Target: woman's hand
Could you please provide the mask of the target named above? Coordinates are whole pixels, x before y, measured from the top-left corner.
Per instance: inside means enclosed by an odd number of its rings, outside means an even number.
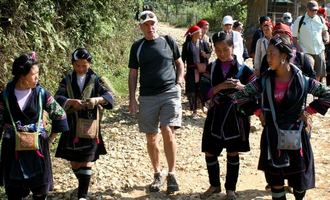
[[[92,97],[94,98],[90,98],[86,99],[85,104],[84,104],[87,108],[88,109],[92,109],[96,106],[100,104],[104,104],[105,102],[104,98],[102,97]]]
[[[306,111],[304,111],[301,116],[300,119],[301,121],[302,119],[305,125],[306,132],[310,134],[311,133],[312,125],[312,115]]]
[[[229,79],[217,85],[213,88],[213,94],[216,94],[222,90],[236,88],[237,84],[237,83],[236,79]]]
[[[236,87],[235,88],[239,90],[243,90],[245,85],[242,84],[239,79],[232,79],[232,82],[233,80],[236,85]]]
[[[83,101],[79,99],[68,99],[67,102],[67,107],[71,108],[77,111],[84,109],[85,107],[84,101]]]

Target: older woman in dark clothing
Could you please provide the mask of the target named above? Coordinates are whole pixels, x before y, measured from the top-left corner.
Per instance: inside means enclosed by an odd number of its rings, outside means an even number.
[[[185,90],[189,103],[190,110],[192,111],[192,116],[195,117],[197,113],[197,109],[199,93],[198,89],[199,85],[200,73],[205,72],[206,64],[202,55],[203,51],[205,54],[204,44],[203,46],[200,39],[201,35],[201,29],[198,25],[194,25],[187,30],[186,35],[186,40],[183,45],[182,52],[182,59],[184,63],[185,63],[187,67],[185,77],[186,82],[186,86]],[[200,67],[205,68],[201,71]]]
[[[290,62],[293,52],[290,43],[278,35],[271,39],[267,52],[267,58],[270,68],[263,76],[245,86],[244,90],[236,92],[233,96],[239,105],[244,105],[245,102],[249,102],[250,97],[254,97],[260,95],[262,99],[260,119],[264,127],[261,139],[260,155],[258,169],[264,170],[267,183],[271,186],[272,196],[272,200],[285,200],[284,181],[287,178],[289,186],[293,188],[293,192],[296,200],[301,200],[305,197],[306,190],[315,187],[315,178],[313,154],[310,142],[311,118],[314,113],[325,114],[330,105],[330,90],[319,82],[302,74],[301,70],[296,67]],[[318,97],[306,106],[306,99],[308,93]],[[284,130],[290,130],[295,135],[283,134]],[[290,135],[293,142],[289,143]]]
[[[39,74],[39,69],[35,53],[30,54],[24,54],[14,60],[12,70],[13,80],[9,82],[0,96],[0,127],[2,135],[1,156],[1,162],[0,166],[2,177],[0,177],[3,182],[7,196],[9,200],[20,200],[27,196],[32,190],[33,199],[38,200],[43,200],[47,198],[47,194],[53,188],[53,181],[49,148],[48,144],[52,142],[58,132],[63,132],[68,130],[68,126],[65,112],[49,93],[42,86],[38,84]],[[48,112],[49,116],[52,121],[52,132],[48,137],[42,115],[44,110]]]

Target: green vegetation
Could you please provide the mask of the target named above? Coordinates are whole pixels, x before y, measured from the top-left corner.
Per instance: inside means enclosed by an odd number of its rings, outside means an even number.
[[[211,30],[217,31],[222,28],[221,21],[222,23],[222,18],[226,15],[231,15],[235,20],[239,20],[245,23],[247,13],[246,12],[246,6],[242,0],[230,0],[232,1],[224,0],[161,0],[149,0],[144,2],[154,7],[155,12],[159,13],[161,17],[161,20],[169,22],[174,25],[181,27],[187,27],[193,25],[201,19],[206,19],[209,21]]]
[[[106,0],[37,0],[33,1],[21,0],[0,0],[0,13],[1,17],[0,38],[0,57],[1,61],[0,82],[1,89],[11,76],[11,66],[14,58],[23,53],[30,52],[33,50],[37,52],[41,70],[41,83],[53,93],[57,89],[58,83],[65,72],[71,69],[71,62],[70,58],[72,51],[78,47],[85,47],[89,49],[95,59],[92,68],[98,73],[107,77],[112,83],[119,94],[125,94],[127,89],[123,85],[124,79],[126,87],[127,73],[127,65],[129,49],[136,35],[136,28],[134,20],[134,2],[123,0],[110,1]]]

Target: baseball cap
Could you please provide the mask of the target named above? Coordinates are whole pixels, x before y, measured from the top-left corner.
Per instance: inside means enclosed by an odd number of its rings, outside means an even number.
[[[292,20],[292,16],[290,12],[285,12],[284,14],[283,12],[282,20],[283,22],[288,23],[292,23],[293,19]]]
[[[156,24],[158,21],[156,15],[151,11],[147,10],[145,11],[144,11],[140,13],[138,18],[139,20],[139,24],[142,24],[148,21],[154,21]]]
[[[223,23],[222,21],[223,25],[230,24],[232,25],[234,22],[232,17],[228,15],[223,18]]]
[[[307,4],[307,8],[310,10],[318,10],[319,8],[318,7],[318,3],[315,1],[309,1]]]

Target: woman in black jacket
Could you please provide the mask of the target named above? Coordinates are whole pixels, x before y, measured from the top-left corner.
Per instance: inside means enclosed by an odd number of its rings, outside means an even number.
[[[272,200],[285,200],[284,181],[287,178],[289,186],[293,188],[293,192],[296,200],[303,200],[307,189],[315,188],[315,178],[313,154],[310,142],[311,116],[315,113],[325,114],[330,105],[330,90],[319,82],[302,74],[302,72],[290,62],[293,52],[290,43],[285,39],[279,36],[275,36],[270,42],[267,52],[267,58],[270,68],[259,78],[245,86],[244,90],[239,91],[232,96],[236,101],[238,105],[243,105],[247,102],[251,101],[251,97],[261,95],[261,111],[260,119],[264,127],[261,138],[260,156],[259,160],[258,169],[264,171],[267,183],[271,186],[272,196]],[[289,147],[288,138],[283,137],[282,130],[290,130],[296,133],[292,144]],[[318,97],[306,106],[306,99],[308,93]]]
[[[207,70],[209,77],[208,82],[202,79],[201,84],[201,90],[205,99],[210,99],[210,108],[208,111],[204,126],[202,142],[202,150],[205,154],[205,158],[209,177],[210,186],[207,191],[203,194],[203,198],[215,193],[219,193],[221,190],[219,173],[220,173],[218,158],[224,148],[227,150],[227,171],[225,187],[227,195],[226,199],[231,200],[236,199],[236,187],[239,171],[239,152],[246,152],[250,150],[249,141],[250,122],[248,114],[242,110],[238,111],[235,104],[233,104],[229,95],[242,88],[242,84],[246,84],[250,81],[255,79],[254,72],[248,67],[244,65],[240,65],[233,53],[233,43],[232,38],[222,31],[215,34],[212,38],[214,45],[216,54],[218,58],[212,63],[208,65]]]

